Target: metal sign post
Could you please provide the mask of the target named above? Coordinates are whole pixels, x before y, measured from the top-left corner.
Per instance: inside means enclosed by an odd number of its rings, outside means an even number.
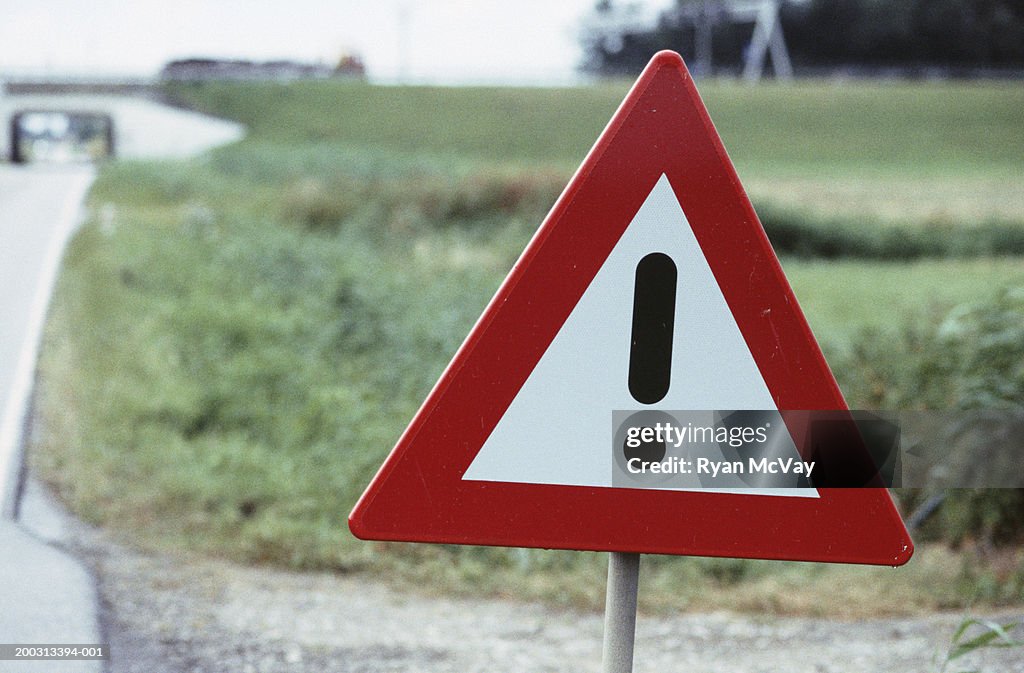
[[[631,673],[633,667],[640,553],[610,552],[609,557],[602,664],[602,673]]]

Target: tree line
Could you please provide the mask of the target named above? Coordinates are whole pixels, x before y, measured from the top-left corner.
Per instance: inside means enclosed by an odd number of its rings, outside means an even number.
[[[869,71],[895,69],[910,73],[938,71],[968,74],[984,70],[1019,70],[1024,68],[1024,0],[783,0],[779,19],[794,67],[805,72],[845,69]],[[736,70],[741,67],[754,24],[730,22],[724,9],[728,3],[699,0],[677,0],[674,5],[660,12],[654,25],[644,28],[626,23],[619,29],[611,19],[627,3],[599,0],[580,38],[585,52],[583,70],[601,74],[624,74],[637,72],[657,49],[670,48],[680,52],[687,60],[695,59],[702,25],[709,27],[713,60],[717,72]]]

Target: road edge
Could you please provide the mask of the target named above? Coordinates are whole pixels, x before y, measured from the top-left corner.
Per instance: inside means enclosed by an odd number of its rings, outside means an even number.
[[[17,520],[20,495],[25,475],[24,462],[24,446],[42,333],[64,252],[72,234],[83,219],[82,204],[97,173],[93,167],[77,175],[62,207],[58,222],[48,245],[40,272],[36,280],[36,286],[8,400],[0,420],[0,519]]]

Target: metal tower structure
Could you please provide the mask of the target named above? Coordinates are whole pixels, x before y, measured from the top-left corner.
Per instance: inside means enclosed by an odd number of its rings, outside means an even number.
[[[715,26],[721,23],[740,24],[754,23],[752,36],[743,58],[744,66],[742,76],[747,82],[758,82],[764,74],[767,59],[770,54],[774,75],[777,79],[790,80],[794,74],[779,18],[782,0],[695,0],[677,7],[666,17],[676,27],[693,27],[695,37],[693,71],[696,76],[710,76],[714,73],[713,62],[712,36]],[[622,34],[650,32],[657,24],[660,18],[636,4],[616,5],[610,3],[586,19],[583,26],[587,34],[594,35],[612,49],[616,43],[621,43]]]

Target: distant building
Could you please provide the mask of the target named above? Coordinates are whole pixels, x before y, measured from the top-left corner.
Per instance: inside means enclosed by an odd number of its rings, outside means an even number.
[[[224,80],[249,81],[264,80],[286,81],[304,79],[352,78],[359,79],[365,78],[365,67],[360,57],[346,54],[333,67],[323,64],[302,63],[288,60],[258,61],[193,58],[171,61],[164,66],[160,73],[160,79],[167,81],[201,81]]]

